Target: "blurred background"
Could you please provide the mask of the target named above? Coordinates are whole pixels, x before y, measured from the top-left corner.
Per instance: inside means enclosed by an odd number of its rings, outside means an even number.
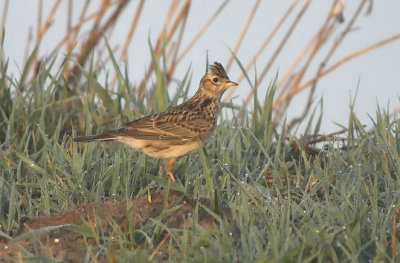
[[[399,110],[400,78],[400,0],[310,1],[213,1],[209,0],[197,1],[183,0],[169,1],[141,0],[131,1],[125,0],[107,1],[39,0],[33,1],[7,0],[0,3],[3,41],[1,59],[3,63],[8,60],[8,70],[17,79],[28,82],[34,79],[35,72],[41,63],[51,63],[55,57],[55,64],[69,63],[64,69],[65,83],[79,79],[77,65],[86,68],[91,65],[97,69],[99,82],[112,89],[116,86],[114,72],[105,38],[121,70],[127,72],[131,85],[136,86],[139,94],[141,87],[149,88],[154,77],[151,50],[162,63],[169,92],[175,92],[179,83],[188,71],[192,75],[190,96],[197,90],[198,84],[206,69],[207,62],[219,61],[226,67],[230,79],[240,83],[239,87],[226,93],[224,99],[238,105],[248,105],[251,113],[253,91],[257,85],[257,95],[262,102],[270,84],[276,81],[273,121],[278,125],[285,116],[292,127],[315,108],[323,111],[321,131],[327,134],[341,129],[336,123],[347,125],[350,104],[355,100],[354,110],[363,124],[373,126],[367,114],[374,115],[378,105],[393,114]]]

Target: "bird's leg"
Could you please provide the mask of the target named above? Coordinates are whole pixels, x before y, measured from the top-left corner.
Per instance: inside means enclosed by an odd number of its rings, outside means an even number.
[[[165,159],[165,163],[166,171],[167,174],[170,178],[172,182],[175,182],[175,180],[174,176],[172,172],[173,165],[176,160],[175,158],[171,158],[169,159]]]

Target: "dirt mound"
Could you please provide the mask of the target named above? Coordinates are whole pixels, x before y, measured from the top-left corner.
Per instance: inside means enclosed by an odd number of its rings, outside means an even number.
[[[170,190],[166,200],[166,191],[157,192],[151,194],[151,203],[146,196],[128,203],[124,201],[118,202],[93,203],[78,206],[74,209],[57,214],[41,217],[21,223],[19,231],[11,242],[0,241],[0,260],[12,261],[18,258],[23,258],[27,255],[46,257],[52,257],[69,262],[80,262],[86,254],[88,245],[95,245],[101,243],[103,237],[111,238],[120,230],[124,235],[129,236],[129,232],[134,224],[134,230],[149,223],[151,229],[155,228],[155,224],[150,224],[152,219],[160,220],[166,228],[182,228],[191,224],[197,201],[206,207],[210,208],[210,201],[203,199],[196,201],[189,199],[179,192]],[[170,235],[162,231],[158,238],[153,245],[160,260],[167,257],[168,248],[161,246]],[[211,228],[217,223],[211,215],[199,206],[198,215],[198,223],[205,228]],[[112,253],[96,259],[97,262],[114,261]],[[222,217],[231,218],[228,210],[219,210]],[[144,236],[138,236],[136,241],[145,240]],[[96,230],[100,230],[102,234],[94,235]]]

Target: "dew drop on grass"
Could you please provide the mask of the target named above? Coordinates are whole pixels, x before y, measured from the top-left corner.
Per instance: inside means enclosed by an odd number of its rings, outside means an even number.
[[[342,229],[345,230],[348,228],[346,226],[342,226]]]
[[[234,234],[231,232],[228,234],[231,236]]]
[[[188,183],[190,186],[191,182],[191,181],[189,181]]]

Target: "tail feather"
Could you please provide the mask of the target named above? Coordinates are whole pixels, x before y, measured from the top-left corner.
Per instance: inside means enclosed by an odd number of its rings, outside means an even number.
[[[102,133],[102,134],[86,136],[77,137],[73,138],[73,141],[76,142],[83,142],[100,141],[114,141],[118,139],[114,134],[108,133]]]

